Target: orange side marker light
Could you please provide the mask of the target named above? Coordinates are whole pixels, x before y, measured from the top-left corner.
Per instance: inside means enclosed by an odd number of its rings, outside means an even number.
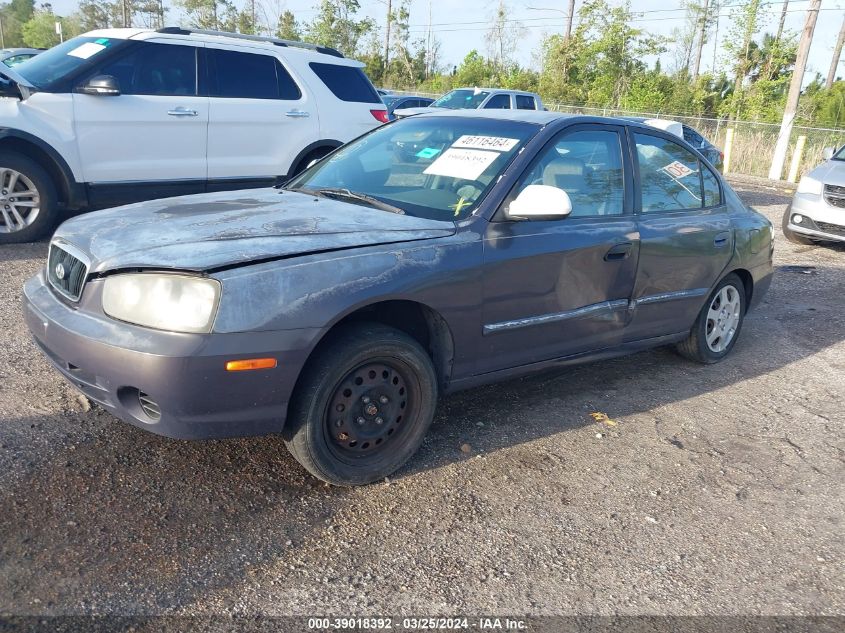
[[[275,368],[277,365],[277,360],[274,358],[261,358],[259,359],[235,360],[226,362],[226,371],[244,371]]]

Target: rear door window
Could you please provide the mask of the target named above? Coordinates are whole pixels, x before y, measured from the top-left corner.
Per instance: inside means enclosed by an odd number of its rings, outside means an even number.
[[[704,207],[718,206],[722,203],[719,183],[716,177],[710,169],[702,165],[701,169],[704,195]]]
[[[298,100],[302,94],[295,82],[277,59],[273,56],[220,49],[207,49],[211,64],[209,96],[221,98],[272,99]]]
[[[699,159],[679,144],[664,138],[640,133],[634,133],[636,146],[641,189],[642,213],[699,209],[703,207],[703,196]]]
[[[526,95],[516,95],[516,105],[517,109],[532,110],[536,110],[536,105],[534,97]]]
[[[491,97],[489,101],[484,105],[484,109],[510,109],[511,106],[510,101],[510,95],[504,94],[498,94]]]
[[[379,96],[360,68],[335,64],[311,62],[309,66],[320,79],[338,99],[348,102],[373,103],[381,103]]]

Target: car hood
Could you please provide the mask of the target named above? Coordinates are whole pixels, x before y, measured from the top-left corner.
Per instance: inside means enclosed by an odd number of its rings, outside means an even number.
[[[825,184],[841,186],[845,186],[845,161],[839,160],[828,160],[807,173],[806,175]]]
[[[89,255],[91,260],[90,272],[132,268],[156,268],[205,271],[258,261],[382,244],[422,240],[448,236],[456,233],[453,221],[432,220],[388,212],[359,205],[272,188],[186,196],[145,202],[87,214],[69,220],[60,226],[54,237],[71,244]]]

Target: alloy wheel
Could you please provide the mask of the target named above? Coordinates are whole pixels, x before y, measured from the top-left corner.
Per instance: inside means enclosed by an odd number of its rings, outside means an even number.
[[[0,168],[0,233],[12,233],[20,231],[32,225],[39,215],[41,208],[40,195],[35,185],[31,179],[22,173],[10,168]]]
[[[738,289],[731,285],[726,285],[716,294],[711,303],[708,311],[706,323],[706,339],[709,349],[716,353],[721,353],[728,347],[736,334],[741,318],[741,301]]]

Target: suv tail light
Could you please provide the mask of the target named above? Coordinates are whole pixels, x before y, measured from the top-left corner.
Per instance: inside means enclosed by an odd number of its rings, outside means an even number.
[[[374,109],[370,111],[375,119],[382,123],[386,123],[389,122],[388,114],[386,109],[380,109],[378,110]]]

